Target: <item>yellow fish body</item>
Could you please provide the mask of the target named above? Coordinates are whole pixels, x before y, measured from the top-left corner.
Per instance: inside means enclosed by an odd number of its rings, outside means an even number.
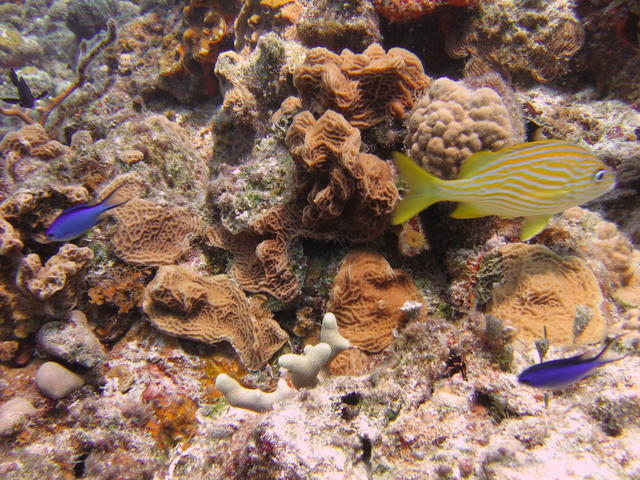
[[[394,161],[402,179],[410,189],[399,203],[392,216],[392,224],[400,224],[434,203],[442,201],[453,201],[460,202],[451,216],[458,219],[473,218],[494,215],[507,218],[525,217],[520,237],[525,241],[543,230],[552,216],[568,208],[585,203],[615,188],[615,175],[604,163],[584,148],[567,142],[556,140],[544,140],[512,146],[495,152],[479,152],[464,160],[457,179],[448,181],[436,177],[421,168],[403,154],[394,153]]]

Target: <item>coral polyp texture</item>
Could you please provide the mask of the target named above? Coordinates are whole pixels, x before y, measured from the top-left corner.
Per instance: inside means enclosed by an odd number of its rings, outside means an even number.
[[[306,202],[302,216],[302,225],[318,236],[348,239],[352,241],[366,241],[380,235],[388,223],[388,216],[394,208],[398,194],[389,165],[374,155],[360,152],[361,142],[359,130],[350,125],[341,114],[328,110],[316,121],[310,112],[302,112],[295,117],[287,133],[286,140],[297,168],[295,179],[297,197]]]
[[[532,343],[545,337],[545,329],[550,342],[557,345],[569,345],[575,343],[586,343],[600,341],[605,333],[606,324],[602,310],[603,296],[597,279],[584,261],[577,257],[569,256],[561,257],[542,245],[531,245],[517,243],[506,245],[498,249],[499,258],[497,264],[501,270],[502,278],[494,287],[491,298],[487,306],[487,312],[517,329],[517,339]]]
[[[254,49],[262,35],[273,32],[287,40],[295,39],[296,33],[295,25],[304,11],[306,0],[246,0],[243,4],[234,24],[235,35],[234,44],[236,50],[242,53],[246,53]]]
[[[159,205],[151,201],[137,198],[133,198],[115,210],[114,216],[117,220],[116,228],[111,240],[116,255],[129,264],[150,265],[168,265],[174,263],[187,252],[194,237],[200,235],[202,231],[201,223],[195,214],[184,208]]]
[[[440,78],[433,83],[426,93],[417,103],[408,120],[408,132],[406,142],[412,159],[420,164],[427,170],[442,178],[451,179],[456,177],[460,166],[464,160],[474,153],[483,150],[497,150],[522,140],[524,136],[523,119],[512,113],[501,97],[493,89],[485,87],[475,89],[447,78]]]
[[[262,367],[287,339],[287,335],[271,317],[270,313],[256,305],[252,306],[243,291],[227,275],[203,276],[187,268],[179,266],[162,266],[144,291],[143,309],[155,327],[167,334],[212,344],[223,341],[231,343],[245,366],[254,369]]]
[[[569,61],[582,47],[585,37],[585,32],[573,9],[573,3],[560,0],[542,2],[521,0],[496,0],[485,2],[478,2],[478,10],[456,38],[452,37],[447,46],[448,54],[455,58],[470,57],[465,66],[465,76],[477,76],[494,70],[506,75],[521,76],[531,76],[536,82],[547,83],[567,72]]]
[[[412,279],[406,272],[392,269],[383,256],[375,252],[365,251],[355,251],[348,254],[342,261],[333,283],[331,294],[327,307],[336,317],[340,332],[352,345],[368,352],[376,353],[389,346],[393,340],[393,332],[402,328],[410,318],[417,316],[416,310],[408,311],[402,308],[407,302],[415,302],[419,305],[422,299]]]
[[[421,62],[413,53],[401,48],[392,48],[386,52],[379,44],[374,43],[360,54],[356,54],[345,48],[339,55],[321,47],[314,48],[308,51],[304,63],[294,72],[294,83],[302,98],[304,107],[316,115],[321,115],[327,110],[333,110],[343,115],[350,124],[359,128],[367,128],[391,118],[403,119],[413,107],[416,100],[430,84],[430,79],[425,73]]]

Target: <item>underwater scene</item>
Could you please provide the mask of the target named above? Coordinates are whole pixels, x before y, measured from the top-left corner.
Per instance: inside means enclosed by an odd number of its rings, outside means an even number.
[[[640,0],[0,0],[0,480],[575,480],[640,479]]]

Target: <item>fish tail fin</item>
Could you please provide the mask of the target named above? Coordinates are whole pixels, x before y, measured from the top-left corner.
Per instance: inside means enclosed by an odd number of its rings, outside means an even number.
[[[624,358],[629,355],[617,356],[611,351],[611,347],[623,336],[627,334],[625,333],[618,335],[609,341],[601,351],[596,355],[595,360],[602,364],[608,363],[620,360]]]
[[[426,208],[435,203],[442,200],[440,187],[443,185],[444,181],[425,171],[405,155],[394,151],[393,156],[396,167],[400,175],[401,180],[408,185],[409,191],[404,193],[404,195],[396,207],[392,215],[391,223],[395,225],[405,222]]]
[[[102,210],[101,214],[109,210],[123,205],[130,201],[131,197],[127,198],[123,200],[118,198],[116,194],[125,185],[123,184],[114,189],[111,193],[100,202],[101,210]]]

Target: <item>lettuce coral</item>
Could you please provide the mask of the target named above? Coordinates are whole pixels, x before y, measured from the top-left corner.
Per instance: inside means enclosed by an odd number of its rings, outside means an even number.
[[[402,118],[413,108],[415,99],[423,93],[430,83],[429,77],[425,75],[422,63],[413,53],[401,48],[392,48],[387,52],[375,42],[360,54],[356,54],[346,49],[339,55],[319,46],[309,50],[304,62],[294,73],[294,84],[302,97],[305,108],[317,115],[321,115],[328,110],[333,110],[342,114],[350,124],[359,128],[366,128],[382,122],[389,118]]]
[[[247,368],[256,369],[262,367],[269,359],[287,340],[288,336],[271,317],[270,313],[256,305],[252,305],[242,290],[227,275],[203,276],[185,267],[172,265],[160,267],[155,277],[146,288],[144,294],[143,309],[154,326],[163,332],[172,335],[212,344],[222,341],[228,341],[237,352],[242,362]]]

